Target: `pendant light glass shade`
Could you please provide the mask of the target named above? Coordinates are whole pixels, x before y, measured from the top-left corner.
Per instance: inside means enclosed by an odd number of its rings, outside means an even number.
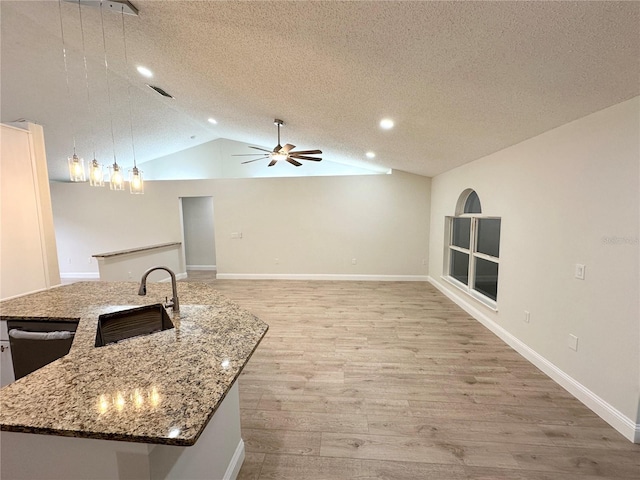
[[[68,161],[70,180],[73,182],[85,182],[86,180],[85,170],[84,163],[84,159],[80,158],[74,153],[72,157],[68,157]]]
[[[89,177],[90,185],[93,186],[100,187],[104,186],[104,177],[103,166],[94,158],[89,165]]]
[[[130,194],[144,194],[144,185],[142,173],[137,167],[133,167],[133,169],[129,170],[129,174]]]
[[[122,170],[120,166],[116,163],[115,163],[109,167],[110,189],[113,190],[124,190],[124,178]]]

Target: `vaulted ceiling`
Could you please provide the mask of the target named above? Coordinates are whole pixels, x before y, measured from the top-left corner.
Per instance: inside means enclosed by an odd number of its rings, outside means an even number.
[[[128,63],[124,60],[122,15],[104,12],[105,45],[99,7],[81,6],[70,2],[1,0],[1,122],[27,119],[44,125],[51,179],[66,179],[66,157],[72,153],[74,137],[78,153],[88,159],[95,153],[104,163],[112,163],[114,151],[120,164],[132,165],[133,147],[139,163],[221,137],[267,147],[276,144],[273,118],[284,118],[283,140],[298,145],[298,149],[321,148],[327,160],[349,163],[367,162],[431,177],[586,115],[640,94],[640,2],[347,2],[331,1],[275,2],[132,0],[140,15],[124,17]],[[161,87],[176,98],[167,100],[145,86],[147,82]],[[147,81],[135,71],[138,64],[150,68],[155,76]],[[385,116],[396,121],[393,130],[381,130],[377,123]],[[67,51],[68,89],[62,52],[61,22]],[[85,33],[86,77],[81,35]],[[377,153],[373,161],[364,157],[366,151]],[[108,88],[105,72],[105,51],[108,61]]]

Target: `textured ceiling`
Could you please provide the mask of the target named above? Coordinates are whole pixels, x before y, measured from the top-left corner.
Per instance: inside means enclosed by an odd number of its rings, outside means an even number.
[[[377,152],[373,163],[430,177],[640,94],[640,2],[249,2],[132,0],[140,12],[138,17],[125,16],[129,69],[124,64],[121,15],[104,13],[111,102],[109,106],[99,8],[82,7],[90,94],[87,98],[78,5],[61,3],[70,84],[67,92],[61,42],[58,1],[1,1],[1,122],[9,122],[23,118],[44,125],[51,179],[66,179],[66,160],[76,140],[78,153],[89,159],[95,149],[99,159],[111,164],[115,150],[119,163],[130,166],[134,144],[138,163],[221,137],[269,147],[275,145],[274,117],[285,119],[281,138],[302,148],[321,148],[328,160],[350,163],[365,162],[368,149]],[[149,89],[133,67],[142,63],[156,74],[151,81],[175,96],[174,100],[164,99]],[[395,129],[380,131],[378,121],[385,116],[395,120]],[[207,123],[209,117],[217,118],[217,126]],[[128,124],[133,117],[133,142]],[[114,144],[111,137],[111,121],[114,127]]]

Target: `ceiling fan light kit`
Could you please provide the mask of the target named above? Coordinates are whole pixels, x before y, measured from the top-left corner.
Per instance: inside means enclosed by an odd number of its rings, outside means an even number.
[[[322,150],[310,150],[294,152],[295,146],[288,143],[281,147],[280,140],[280,127],[284,126],[284,121],[280,119],[275,119],[273,123],[277,126],[278,132],[277,144],[272,151],[259,147],[251,146],[249,147],[265,153],[258,153],[234,155],[235,156],[253,156],[258,155],[261,157],[242,162],[244,164],[266,159],[270,160],[268,167],[271,167],[280,161],[285,161],[297,167],[303,165],[298,160],[314,161],[318,162],[322,160],[321,158],[308,156],[322,154]]]

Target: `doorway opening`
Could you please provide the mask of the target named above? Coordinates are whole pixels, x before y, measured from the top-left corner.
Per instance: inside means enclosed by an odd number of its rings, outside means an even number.
[[[183,236],[186,269],[189,278],[202,277],[208,279],[214,279],[217,270],[216,261],[214,215],[213,196],[199,196],[197,197],[181,197]]]

